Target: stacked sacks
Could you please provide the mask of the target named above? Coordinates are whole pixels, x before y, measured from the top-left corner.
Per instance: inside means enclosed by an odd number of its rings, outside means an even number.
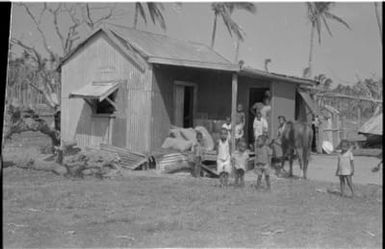
[[[174,128],[170,130],[169,138],[168,136],[161,147],[164,149],[170,149],[175,150],[181,152],[189,151],[194,143],[196,143],[196,134],[198,130],[203,136],[203,142],[205,147],[207,151],[214,150],[214,143],[212,138],[210,134],[205,127],[201,126],[197,126],[195,129],[191,128]]]

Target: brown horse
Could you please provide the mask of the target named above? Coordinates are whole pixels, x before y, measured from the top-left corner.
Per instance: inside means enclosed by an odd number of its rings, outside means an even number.
[[[293,172],[292,167],[295,154],[298,158],[300,168],[303,173],[303,178],[306,179],[307,177],[307,169],[310,157],[312,141],[313,141],[313,133],[311,127],[305,123],[301,122],[294,122],[288,121],[285,125],[284,129],[282,133],[281,142],[283,157],[281,168],[283,169],[286,157],[287,157],[290,167],[289,175],[293,177]]]

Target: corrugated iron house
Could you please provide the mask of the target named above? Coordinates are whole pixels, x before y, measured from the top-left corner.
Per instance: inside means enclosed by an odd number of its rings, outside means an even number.
[[[313,84],[312,81],[265,72],[249,68],[243,68],[230,62],[205,45],[173,39],[165,36],[117,26],[100,28],[93,33],[62,61],[61,68],[62,85],[61,96],[61,134],[63,140],[76,140],[80,147],[96,146],[100,143],[106,143],[140,152],[149,152],[159,147],[167,136],[171,125],[190,127],[194,125],[194,120],[201,114],[207,118],[222,119],[230,115],[234,118],[237,99],[248,110],[252,101],[260,97],[267,88],[272,91],[272,134],[278,128],[277,117],[282,114],[292,120],[295,116],[295,97],[298,84]],[[247,113],[247,123],[253,122]]]

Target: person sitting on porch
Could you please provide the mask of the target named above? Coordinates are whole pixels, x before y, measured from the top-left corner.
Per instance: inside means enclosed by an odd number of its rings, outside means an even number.
[[[262,117],[261,113],[258,111],[257,110],[256,116],[253,123],[254,136],[255,142],[259,136],[263,135],[267,135],[268,131],[268,125],[266,119]]]

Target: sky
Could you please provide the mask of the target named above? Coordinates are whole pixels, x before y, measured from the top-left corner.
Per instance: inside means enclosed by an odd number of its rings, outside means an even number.
[[[268,71],[295,76],[301,76],[304,68],[307,66],[310,42],[310,24],[306,16],[306,7],[303,2],[283,3],[256,2],[258,12],[254,15],[241,10],[234,12],[233,18],[243,29],[246,33],[245,41],[241,43],[239,59],[244,61],[245,65],[264,70],[264,59],[271,58]],[[313,55],[313,75],[324,74],[333,80],[333,84],[354,84],[359,79],[370,77],[378,78],[382,77],[382,47],[378,28],[374,12],[374,5],[370,2],[353,3],[343,2],[337,2],[331,12],[349,23],[351,30],[346,29],[343,25],[332,21],[328,22],[333,34],[333,38],[323,29],[322,34],[322,41],[321,45],[315,39]],[[209,3],[200,2],[188,3],[184,2],[181,6],[171,3],[163,3],[165,7],[164,15],[167,27],[165,31],[149,22],[146,26],[143,21],[139,20],[138,29],[167,35],[176,38],[210,45],[214,14]],[[23,8],[14,5],[12,12],[11,36],[16,37],[41,50],[41,40],[35,28]],[[218,19],[216,42],[214,49],[230,61],[234,60],[236,45],[235,39],[230,36],[222,20]],[[132,3],[119,3],[119,8],[126,11],[124,17],[113,21],[116,23],[131,26],[133,22],[134,10]],[[49,33],[53,34],[52,26],[49,19],[44,19],[42,28]],[[49,39],[52,48],[58,49],[58,40],[52,35]],[[33,10],[39,10],[41,3],[28,3],[33,6]],[[64,28],[67,20],[62,20]]]

